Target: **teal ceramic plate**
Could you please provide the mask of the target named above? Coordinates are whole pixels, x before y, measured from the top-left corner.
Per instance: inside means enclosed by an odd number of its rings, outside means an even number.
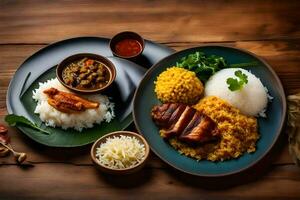
[[[58,42],[47,46],[28,58],[18,69],[15,74],[10,83],[7,94],[7,106],[8,112],[18,115],[22,115],[26,117],[51,133],[50,135],[43,134],[28,127],[18,126],[21,131],[29,137],[37,142],[48,146],[59,147],[73,147],[85,145],[93,142],[105,134],[111,132],[125,129],[132,121],[131,106],[134,92],[147,69],[146,67],[166,56],[171,54],[173,50],[161,45],[154,43],[150,41],[146,41],[146,45],[141,60],[144,67],[132,62],[119,58],[113,57],[109,49],[109,39],[96,37],[79,37]],[[56,77],[55,70],[57,64],[61,62],[64,58],[77,53],[93,53],[102,55],[108,58],[116,67],[116,78],[112,86],[106,92],[115,104],[115,109],[116,117],[109,123],[104,122],[100,125],[97,125],[92,128],[85,129],[81,132],[70,129],[64,130],[60,128],[56,128],[46,127],[34,112],[37,103],[32,99],[32,91],[37,88],[39,82],[44,82],[49,79]]]
[[[144,77],[135,93],[134,102],[134,109],[133,114],[135,124],[138,130],[145,138],[148,142],[152,150],[163,160],[175,168],[187,173],[200,176],[221,176],[233,174],[244,170],[252,166],[265,156],[275,143],[282,130],[286,114],[286,101],[282,85],[278,77],[269,65],[264,61],[253,54],[244,50],[222,46],[202,46],[194,48],[188,49],[173,54],[163,59],[153,66],[149,70]],[[249,70],[259,78],[269,91],[270,95],[274,97],[273,101],[269,103],[266,113],[268,118],[258,118],[260,138],[257,143],[257,150],[251,154],[246,153],[238,159],[234,159],[222,162],[198,161],[180,154],[159,136],[159,130],[153,122],[150,115],[151,108],[155,105],[160,104],[154,92],[154,82],[157,76],[167,68],[174,65],[181,58],[196,51],[202,51],[209,55],[213,54],[223,56],[229,64],[258,61],[258,66],[244,69]]]

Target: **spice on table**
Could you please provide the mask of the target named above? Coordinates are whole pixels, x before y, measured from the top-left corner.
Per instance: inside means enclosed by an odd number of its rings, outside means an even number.
[[[16,153],[15,156],[15,158],[18,164],[21,164],[26,160],[27,156],[25,153]]]
[[[5,126],[0,124],[0,145],[3,145],[1,146],[0,147],[0,157],[3,157],[9,155],[9,152],[12,152],[14,156],[17,163],[20,164],[24,163],[25,159],[26,161],[27,156],[26,154],[22,152],[18,152],[13,149],[10,143],[10,138],[8,134],[8,130]]]

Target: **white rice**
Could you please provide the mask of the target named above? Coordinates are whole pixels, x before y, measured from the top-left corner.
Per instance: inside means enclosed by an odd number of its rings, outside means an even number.
[[[239,68],[230,68],[221,70],[212,76],[210,78],[205,85],[205,96],[216,96],[225,100],[235,107],[239,109],[243,114],[251,116],[259,116],[266,117],[264,112],[266,109],[268,101],[268,94],[260,80],[254,75],[246,70]],[[247,75],[248,79],[248,84],[244,85],[242,89],[237,91],[233,91],[229,90],[228,85],[226,82],[228,78],[232,77],[233,78],[238,78],[234,74],[236,70],[240,70]]]
[[[39,88],[33,91],[33,98],[37,103],[34,113],[39,114],[40,119],[48,126],[55,127],[60,127],[64,129],[73,128],[78,131],[82,131],[84,127],[85,128],[91,128],[95,124],[100,124],[104,121],[109,122],[115,117],[114,112],[114,104],[110,102],[109,98],[107,96],[98,94],[92,95],[77,95],[86,99],[97,102],[101,105],[96,109],[88,109],[82,112],[78,113],[69,114],[61,112],[55,109],[55,108],[48,104],[47,99],[48,99],[47,95],[42,92],[47,89],[52,87],[57,89],[61,91],[72,93],[71,91],[66,88],[56,78],[47,81],[43,83],[41,81],[39,84]]]

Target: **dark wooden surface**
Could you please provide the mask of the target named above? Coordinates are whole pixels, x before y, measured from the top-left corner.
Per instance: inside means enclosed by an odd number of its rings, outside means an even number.
[[[30,1],[0,0],[0,124],[7,113],[5,100],[8,84],[19,64],[27,57],[50,43],[67,38],[79,36],[97,36],[110,37],[119,31],[130,30],[139,32],[146,38],[166,45],[179,50],[199,45],[205,43],[222,44],[244,48],[262,57],[270,63],[279,76],[283,84],[287,95],[300,91],[300,1],[179,1],[139,1],[50,1],[42,0]],[[165,164],[152,154],[150,159],[145,168],[137,174],[129,176],[117,177],[102,174],[94,168],[89,157],[89,146],[83,148],[65,149],[49,148],[35,143],[11,127],[10,132],[13,145],[16,150],[27,152],[29,156],[30,165],[23,167],[17,166],[11,157],[0,159],[0,199],[82,199],[222,199],[300,199],[300,170],[293,163],[287,149],[287,136],[283,134],[276,146],[268,156],[257,166],[241,174],[229,177],[214,179],[200,178],[186,175],[173,169]]]

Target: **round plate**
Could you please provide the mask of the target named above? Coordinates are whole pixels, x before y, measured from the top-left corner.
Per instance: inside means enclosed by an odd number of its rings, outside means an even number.
[[[19,67],[10,83],[7,94],[7,106],[8,112],[18,115],[22,115],[51,132],[50,136],[43,134],[28,127],[18,126],[19,129],[28,136],[39,143],[49,146],[62,147],[72,147],[85,145],[93,142],[105,134],[114,131],[123,130],[132,122],[131,107],[134,92],[147,69],[145,68],[150,66],[162,58],[172,53],[173,50],[161,45],[146,41],[146,46],[142,56],[138,62],[142,62],[144,67],[129,61],[119,58],[113,57],[109,49],[109,39],[94,37],[82,37],[78,38],[69,39],[52,44],[42,49],[30,57]],[[104,122],[89,129],[84,129],[81,133],[71,129],[63,130],[59,128],[46,127],[34,112],[37,103],[32,99],[32,91],[38,87],[38,82],[43,82],[51,78],[55,78],[55,67],[65,58],[76,53],[93,53],[105,56],[116,66],[117,76],[113,86],[106,92],[108,96],[113,97],[116,107],[115,108],[116,118],[109,123]]]
[[[190,174],[201,176],[223,176],[239,172],[248,168],[262,159],[275,143],[282,129],[285,120],[286,112],[286,101],[283,88],[279,79],[273,70],[266,62],[249,52],[239,49],[222,46],[202,46],[194,48],[188,49],[173,54],[163,59],[156,64],[147,72],[136,91],[134,99],[134,110],[133,112],[135,125],[140,133],[144,135],[152,150],[163,160],[177,169]],[[263,84],[269,91],[270,95],[274,97],[273,101],[269,103],[266,113],[268,118],[258,118],[260,138],[257,143],[257,150],[251,154],[246,153],[239,158],[221,162],[202,161],[198,161],[180,154],[167,142],[160,137],[158,128],[153,122],[150,115],[150,111],[154,105],[161,104],[154,92],[154,82],[157,76],[167,68],[174,65],[183,57],[197,51],[202,51],[209,55],[213,54],[223,56],[230,64],[257,61],[259,66],[249,68],[245,68],[260,78]]]

